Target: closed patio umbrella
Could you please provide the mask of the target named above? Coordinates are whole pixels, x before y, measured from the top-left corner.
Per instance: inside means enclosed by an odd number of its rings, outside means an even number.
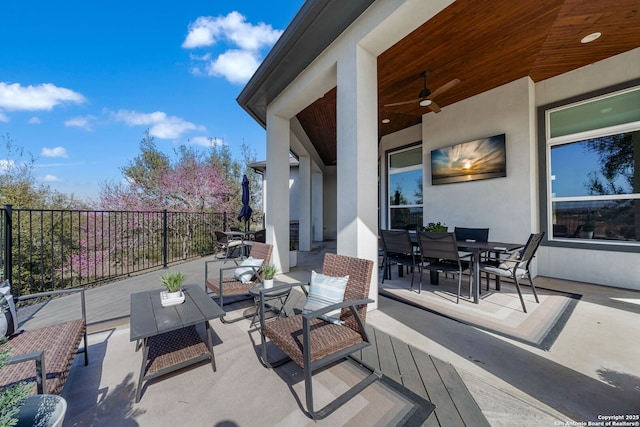
[[[242,182],[242,202],[243,206],[237,218],[240,220],[244,218],[245,224],[245,229],[248,230],[248,222],[252,214],[252,209],[249,205],[250,194],[248,177],[244,174]]]

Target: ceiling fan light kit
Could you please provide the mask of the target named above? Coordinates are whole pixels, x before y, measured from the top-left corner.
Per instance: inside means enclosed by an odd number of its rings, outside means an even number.
[[[440,112],[440,107],[433,100],[434,97],[448,90],[459,83],[460,83],[460,79],[454,79],[442,86],[432,91],[427,86],[427,78],[430,74],[429,71],[425,71],[420,74],[423,79],[423,88],[420,92],[417,99],[393,103],[384,105],[384,107],[392,107],[413,104],[417,103],[421,107],[429,107],[430,110],[436,113]]]

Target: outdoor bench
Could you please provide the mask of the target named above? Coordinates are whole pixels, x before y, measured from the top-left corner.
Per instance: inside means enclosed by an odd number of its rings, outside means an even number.
[[[60,394],[72,365],[76,353],[84,353],[84,364],[88,365],[86,321],[85,297],[83,288],[38,293],[18,298],[19,301],[56,295],[80,292],[82,318],[58,323],[48,326],[26,331],[20,331],[10,337],[0,348],[10,346],[10,356],[8,365],[0,369],[0,389],[25,381],[31,386],[30,394]],[[78,349],[81,339],[85,339],[83,349]]]

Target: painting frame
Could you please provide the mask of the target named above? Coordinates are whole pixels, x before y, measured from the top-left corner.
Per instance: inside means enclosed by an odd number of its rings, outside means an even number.
[[[432,185],[438,185],[506,177],[506,133],[456,144],[431,151],[431,167]]]

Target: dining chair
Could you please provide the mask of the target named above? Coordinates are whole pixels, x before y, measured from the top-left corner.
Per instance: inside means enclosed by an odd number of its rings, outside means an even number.
[[[224,263],[225,263],[230,259],[230,255],[239,247],[241,251],[241,248],[243,244],[242,240],[238,239],[230,239],[228,235],[221,231],[215,231],[217,241],[221,248],[225,252]]]
[[[248,258],[244,260],[239,266],[219,268],[219,277],[211,276],[209,266],[213,261],[205,261],[205,291],[216,295],[218,299],[218,305],[224,309],[224,301],[226,297],[233,296],[247,296],[247,298],[251,298],[249,290],[252,286],[263,281],[262,267],[271,263],[271,258],[273,249],[273,245],[257,242],[251,246],[251,251]],[[231,323],[245,318],[241,317],[231,320],[227,320],[224,316],[220,318],[223,323]],[[211,270],[216,271],[213,267]]]
[[[477,228],[459,227],[455,227],[454,232],[457,241],[464,241],[487,242],[489,241],[489,228]],[[481,256],[483,261],[486,260],[496,259],[498,255],[494,253],[483,253]],[[464,251],[460,253],[463,257],[468,255],[470,253]],[[482,292],[481,286],[479,289],[480,293]],[[487,280],[489,280],[487,276]]]
[[[420,279],[418,293],[420,293],[422,284],[422,268],[440,273],[451,273],[458,276],[458,285],[456,302],[458,304],[461,292],[462,274],[468,271],[470,266],[470,262],[461,259],[458,249],[454,233],[444,232],[418,232],[418,240],[421,260],[420,267]],[[471,297],[472,276],[470,274],[469,279],[469,296]]]
[[[411,268],[411,284],[410,289],[413,289],[414,277],[417,266],[415,250],[408,230],[380,230],[380,234],[382,239],[383,249],[383,258],[382,265],[383,275],[382,284],[384,281],[385,277],[390,270],[389,265],[396,264]]]
[[[511,252],[508,258],[488,263],[479,263],[480,272],[485,272],[496,276],[496,280],[500,277],[513,278],[521,303],[524,312],[527,313],[525,304],[520,287],[520,279],[527,276],[529,280],[535,300],[538,304],[539,302],[530,268],[531,263],[540,244],[543,239],[545,232],[531,234],[526,244],[523,249]],[[489,280],[489,276],[487,274],[487,284]]]
[[[489,228],[474,228],[458,227],[454,227],[454,233],[456,240],[461,241],[465,241],[470,240],[480,242],[488,242]]]
[[[322,275],[312,274],[308,298],[302,313],[290,317],[278,318],[266,321],[261,314],[261,327],[262,361],[266,368],[271,369],[292,361],[302,368],[305,385],[306,414],[315,420],[323,419],[350,400],[367,387],[382,377],[381,373],[373,367],[359,360],[352,359],[352,355],[371,345],[365,326],[367,311],[367,304],[374,302],[369,296],[373,267],[373,261],[330,253],[326,253],[323,262]],[[367,375],[320,410],[314,410],[313,388],[313,375],[331,365],[349,359],[366,369]],[[269,361],[267,355],[267,338],[287,356],[277,361]],[[261,300],[261,313],[265,303]]]

